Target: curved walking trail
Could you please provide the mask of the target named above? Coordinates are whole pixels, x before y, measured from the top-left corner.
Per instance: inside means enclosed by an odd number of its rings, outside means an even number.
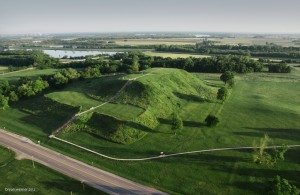
[[[60,141],[87,151],[108,159],[112,160],[121,161],[142,161],[158,159],[170,157],[174,156],[178,156],[182,155],[199,153],[210,152],[218,151],[235,150],[240,150],[255,149],[259,147],[243,146],[245,147],[237,147],[217,148],[211,149],[199,150],[191,151],[175,153],[168,154],[164,154],[156,156],[141,158],[118,158],[105,155],[81,146],[73,143],[54,136],[55,135],[52,135],[49,137]],[[287,148],[300,147],[300,145],[292,145],[280,146],[276,145],[274,146],[270,146],[266,147],[267,149],[274,148],[289,147]]]
[[[100,107],[101,107],[117,98],[124,89],[134,81],[140,78],[148,75],[152,73],[148,73],[137,77],[129,79],[128,80],[121,88],[116,94],[107,101],[101,104],[91,108],[85,111],[77,113],[74,115],[66,122],[61,126],[54,131],[53,130],[53,135],[57,135],[57,134],[69,124],[73,121],[78,117],[82,115],[92,111]],[[48,137],[52,138],[52,135]]]

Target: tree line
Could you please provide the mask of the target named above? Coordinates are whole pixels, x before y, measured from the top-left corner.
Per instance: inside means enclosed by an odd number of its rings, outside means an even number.
[[[19,50],[17,51],[4,51],[0,52],[0,63],[2,66],[21,67],[27,67],[31,66],[42,67],[49,67],[53,66],[58,63],[58,59],[53,58],[45,54],[41,51],[29,51]]]
[[[223,45],[217,45],[213,43],[215,42],[209,41],[204,41],[193,45],[160,45],[155,47],[155,51],[166,52],[171,52],[194,53],[204,54],[225,55],[229,55],[227,54],[236,55],[248,55],[254,57],[267,57],[288,58],[296,59],[300,58],[300,47],[285,47],[274,44],[258,45],[227,45],[229,44]]]

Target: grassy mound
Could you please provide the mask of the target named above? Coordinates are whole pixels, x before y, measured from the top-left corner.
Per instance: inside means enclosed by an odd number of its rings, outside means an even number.
[[[215,92],[200,79],[194,75],[183,70],[173,69],[166,69],[161,68],[157,69],[151,69],[142,75],[142,74],[131,75],[106,79],[99,81],[95,80],[90,82],[85,85],[75,85],[71,88],[68,88],[69,91],[76,91],[81,93],[87,97],[92,97],[94,101],[104,102],[114,97],[113,102],[98,108],[94,114],[86,115],[71,125],[65,131],[76,130],[86,131],[95,135],[98,135],[108,140],[119,143],[131,143],[143,137],[147,132],[152,131],[158,125],[161,118],[167,118],[173,113],[183,108],[187,103],[192,101],[197,102],[211,101],[215,97]],[[77,86],[81,86],[84,90],[79,90]],[[66,96],[62,95],[59,99]],[[128,80],[130,79],[137,78],[133,80]]]
[[[82,117],[73,124],[72,124],[64,131],[72,131],[76,130],[85,131],[93,135],[98,136],[113,142],[125,144],[133,143],[135,141],[141,138],[147,134],[139,129],[143,128],[147,128],[133,122],[129,121],[122,120],[112,116],[99,113],[96,112],[89,116]]]
[[[147,110],[135,120],[153,129],[158,123],[157,118],[166,118],[173,112],[175,112],[183,107],[187,102],[194,101],[201,102],[214,100],[215,92],[211,88],[204,84],[202,80],[191,74],[183,70],[173,69],[155,69],[146,76],[134,81],[123,90],[115,101],[119,103],[135,105]]]

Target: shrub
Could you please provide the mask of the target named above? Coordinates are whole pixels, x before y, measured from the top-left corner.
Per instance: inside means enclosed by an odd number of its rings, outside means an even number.
[[[291,71],[291,67],[289,66],[285,63],[282,63],[278,64],[269,64],[268,66],[269,72],[274,73],[290,73]]]
[[[227,83],[230,88],[232,88],[235,84],[235,79],[234,78],[229,80],[228,79]]]
[[[210,114],[211,115],[208,115],[205,120],[205,121],[207,125],[207,126],[211,127],[215,126],[219,123],[219,119],[215,116]]]
[[[9,108],[8,104],[9,98],[4,96],[1,94],[0,95],[0,109],[5,110],[8,106]]]
[[[284,160],[284,156],[286,152],[288,149],[288,147],[283,145],[282,147],[276,148],[272,148],[267,151],[268,144],[270,141],[271,140],[268,135],[264,135],[264,137],[260,139],[260,142],[258,146],[257,147],[254,143],[255,150],[254,148],[253,159],[253,161],[258,164],[261,164],[269,166],[273,166],[280,160]]]
[[[226,87],[221,87],[218,91],[217,95],[217,99],[220,99],[218,100],[224,101],[226,99],[228,95],[228,91]]]
[[[182,120],[178,114],[174,113],[172,115],[172,129],[175,135],[176,135],[176,131],[181,130],[183,128],[183,124]]]
[[[282,195],[299,195],[300,191],[297,187],[289,183],[288,180],[284,179],[277,175],[273,181],[272,184],[272,189],[271,194]]]
[[[19,100],[19,98],[15,91],[11,91],[9,94],[9,100],[13,102],[15,102]]]
[[[226,84],[229,80],[234,79],[234,75],[233,72],[227,71],[225,72],[220,76],[220,80],[224,82]]]

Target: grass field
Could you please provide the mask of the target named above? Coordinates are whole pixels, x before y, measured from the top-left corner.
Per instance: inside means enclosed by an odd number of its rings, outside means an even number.
[[[135,157],[146,157],[158,154],[162,151],[168,153],[224,147],[245,146],[252,146],[254,140],[258,141],[266,132],[273,139],[272,144],[299,144],[300,136],[300,98],[300,73],[298,67],[292,74],[277,74],[259,73],[243,75],[238,75],[236,84],[229,97],[223,105],[215,102],[187,101],[178,112],[184,120],[184,129],[175,135],[171,130],[170,121],[166,116],[159,119],[160,124],[154,129],[148,131],[146,136],[140,140],[128,145],[114,143],[98,137],[83,131],[79,131],[62,135],[63,138],[107,155],[126,158]],[[11,130],[36,140],[42,139],[42,144],[86,162],[134,180],[174,194],[260,194],[265,193],[268,187],[268,182],[278,174],[300,188],[300,166],[299,149],[289,150],[285,160],[274,167],[270,167],[254,164],[252,160],[251,151],[228,151],[188,155],[143,162],[118,162],[105,159],[53,140],[49,140],[46,136],[70,116],[75,111],[71,107],[57,103],[60,115],[56,116],[55,108],[51,109],[53,102],[45,103],[44,108],[36,109],[35,105],[42,105],[43,97],[27,100],[4,111],[0,111],[0,124]],[[219,74],[194,74],[203,80],[205,84],[212,87],[214,91],[223,85],[219,80]],[[77,92],[88,91],[99,85],[101,90],[101,81],[89,83],[75,83],[61,92],[73,90]],[[209,112],[215,112],[221,110],[219,117],[221,122],[217,127],[211,128],[206,127],[203,121]],[[159,80],[163,78],[170,78],[165,75],[154,74],[141,78],[143,82],[165,83],[161,88],[166,91],[174,88],[166,88],[167,80]],[[109,104],[106,111],[115,116],[120,115],[126,116],[131,110],[120,105]],[[116,84],[112,86],[112,91],[104,91],[103,99],[114,93]],[[79,100],[81,100],[71,104],[76,106],[90,99]],[[100,90],[92,92],[98,96],[102,94]],[[47,119],[50,125],[45,126],[45,122],[38,122]],[[177,77],[172,81],[172,85],[176,85]],[[172,74],[167,69],[164,74]],[[70,98],[78,96],[68,94]],[[49,110],[45,114],[41,110]],[[63,101],[62,95],[59,101]],[[106,89],[104,84],[102,90]]]
[[[1,66],[0,64],[0,73],[5,73],[8,69],[8,67],[6,66]]]
[[[6,74],[2,75],[0,73],[0,79],[5,79],[11,81],[15,81],[19,79],[21,77],[28,77],[35,78],[44,75],[53,74],[58,70],[54,69],[41,69],[43,70],[37,69],[31,69],[27,70],[24,70],[12,72],[10,72]]]
[[[291,46],[298,47],[296,46],[300,46],[293,42],[293,39],[287,38],[281,38],[275,37],[277,38],[267,37],[261,38],[243,37],[237,37],[235,38],[210,38],[209,40],[217,41],[218,44],[222,44],[236,45],[240,44],[247,45],[264,45],[267,43],[265,42],[271,43],[275,43],[275,44],[287,47]]]
[[[115,40],[116,44],[121,45],[130,45],[134,46],[139,45],[158,45],[162,44],[169,45],[183,45],[194,44],[197,42],[201,41],[203,39],[193,38],[188,38],[186,39],[182,38],[168,38],[164,39],[121,39]]]
[[[164,57],[164,58],[168,57],[173,58],[184,58],[193,57],[198,58],[211,57],[208,55],[204,55],[190,54],[176,53],[160,52],[151,51],[150,51],[143,52],[147,55],[152,56]]]
[[[7,149],[0,146],[0,175],[1,173],[0,192],[2,194],[14,194],[19,192],[8,192],[4,190],[7,188],[32,188],[35,192],[20,192],[18,193],[32,194],[30,193],[39,194],[70,194],[71,192],[74,194],[100,194],[102,193],[88,186],[84,186],[78,181],[72,179],[35,162],[34,164],[34,168],[31,160],[15,160],[15,154]]]
[[[218,44],[228,44],[235,45],[239,44],[250,45],[256,44],[254,45],[262,45],[266,44],[266,42],[270,43],[274,43],[283,46],[300,46],[293,42],[294,39],[281,37],[261,37],[263,38],[255,37],[244,37],[240,36],[242,37],[227,38],[229,37],[221,38],[208,38],[208,40],[217,41]],[[198,42],[202,42],[203,38],[162,38],[160,39],[129,39],[123,40],[125,39],[120,39],[116,40],[116,44],[121,45],[133,45],[131,46],[140,45],[158,45],[162,44],[169,45],[186,45],[190,44],[193,45],[197,43]]]

